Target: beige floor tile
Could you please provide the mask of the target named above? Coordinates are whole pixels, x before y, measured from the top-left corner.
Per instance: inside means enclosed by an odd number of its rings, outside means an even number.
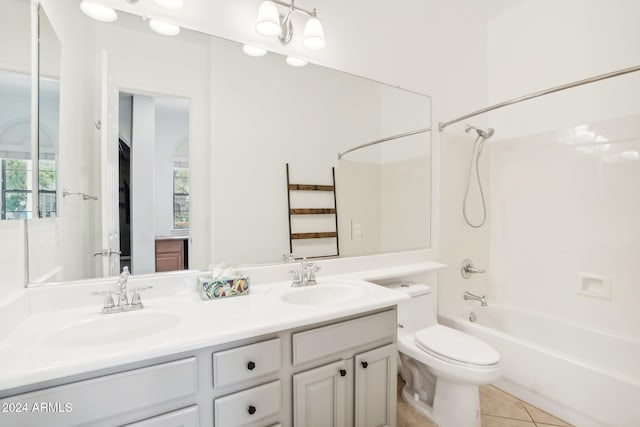
[[[531,417],[536,423],[540,425],[540,423],[545,424],[556,426],[568,427],[572,427],[571,425],[556,417],[540,409],[525,402],[523,402],[526,409],[529,413]]]
[[[511,395],[493,386],[481,386],[480,393],[481,414],[485,415],[503,417],[526,421],[533,421],[529,414],[525,408],[523,402]]]
[[[398,401],[397,406],[397,427],[437,427],[437,425],[431,422],[424,417],[403,401]]]
[[[529,421],[519,420],[508,418],[497,417],[488,415],[482,415],[482,427],[535,427],[534,423]]]
[[[493,386],[481,386],[480,391],[480,397],[482,420],[482,427],[536,427],[572,427],[571,425]],[[424,417],[413,408],[402,400],[401,392],[404,382],[398,376],[397,413],[397,427],[439,427]]]

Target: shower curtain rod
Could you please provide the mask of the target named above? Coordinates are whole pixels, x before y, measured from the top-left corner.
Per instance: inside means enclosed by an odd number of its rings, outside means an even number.
[[[640,65],[630,67],[580,80],[570,83],[550,88],[492,105],[488,107],[478,110],[472,112],[448,121],[439,123],[439,131],[441,132],[448,126],[478,115],[535,98],[575,87],[635,72],[640,71]],[[417,134],[431,131],[431,127],[426,128],[391,136],[360,145],[338,154],[338,160],[348,153],[373,145]]]
[[[422,133],[431,132],[431,126],[426,128],[420,129],[400,134],[394,135],[363,144],[359,145],[339,154],[338,152],[338,161],[345,155],[349,153],[360,149],[392,140],[398,139],[404,137],[410,136]]]
[[[439,123],[439,131],[441,132],[448,126],[478,115],[504,107],[549,94],[561,91],[583,85],[635,72],[640,71],[640,65],[638,65],[580,80],[571,83],[565,84],[536,92],[523,96],[492,105],[488,107],[472,112],[449,121]]]

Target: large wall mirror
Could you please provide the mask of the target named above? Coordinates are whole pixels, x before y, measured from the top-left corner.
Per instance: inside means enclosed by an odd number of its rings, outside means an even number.
[[[41,41],[41,65],[40,120],[53,136],[49,145],[40,144],[41,171],[55,178],[41,186],[40,203],[48,212],[29,222],[29,277],[32,284],[39,284],[111,276],[127,265],[134,274],[185,269],[204,269],[212,263],[226,262],[235,265],[277,263],[292,252],[294,257],[353,256],[430,247],[431,154],[429,133],[422,133],[350,152],[339,160],[337,155],[369,141],[429,127],[431,114],[430,97],[313,64],[298,68],[287,65],[283,56],[271,53],[259,58],[245,55],[239,43],[184,29],[175,38],[154,34],[141,17],[119,12],[117,22],[101,23],[84,16],[75,0],[41,0],[40,33],[50,38]]]

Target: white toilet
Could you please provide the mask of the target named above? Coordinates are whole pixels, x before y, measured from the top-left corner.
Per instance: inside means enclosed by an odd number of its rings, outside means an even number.
[[[402,391],[403,400],[441,427],[480,427],[481,423],[478,386],[496,381],[500,376],[500,354],[486,343],[472,336],[451,328],[437,324],[437,294],[429,285],[412,283],[390,284],[389,288],[411,295],[411,300],[398,306],[398,347],[400,354],[399,371],[406,384]]]

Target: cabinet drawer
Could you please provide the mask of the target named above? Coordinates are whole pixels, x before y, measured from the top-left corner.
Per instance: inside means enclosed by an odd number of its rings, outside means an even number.
[[[281,351],[281,342],[280,337],[267,341],[235,348],[219,352],[213,353],[213,381],[214,387],[220,387],[260,377],[277,371],[281,369],[282,360]]]
[[[180,239],[169,239],[165,240],[156,240],[155,243],[156,249],[156,253],[167,253],[182,252],[184,247],[184,240]]]
[[[45,402],[58,403],[63,410],[48,410],[41,412],[2,414],[2,425],[38,427],[43,426],[49,427],[88,424],[110,417],[123,414],[150,406],[159,404],[195,394],[197,390],[196,357],[157,365],[41,390],[35,392],[13,396],[2,401],[26,404],[30,408]],[[64,407],[65,403],[69,404],[68,410]]]
[[[178,427],[176,426],[185,427],[198,427],[199,423],[198,418],[198,412],[197,405],[196,405],[150,418],[134,423],[125,425],[128,427]]]
[[[282,406],[282,399],[281,384],[279,380],[274,382],[215,399],[214,402],[214,425],[217,427],[235,427],[248,425],[270,416],[278,414]]]
[[[380,313],[293,334],[293,361],[294,365],[306,362],[379,340],[386,339],[393,340],[396,333],[396,314],[394,309]]]

